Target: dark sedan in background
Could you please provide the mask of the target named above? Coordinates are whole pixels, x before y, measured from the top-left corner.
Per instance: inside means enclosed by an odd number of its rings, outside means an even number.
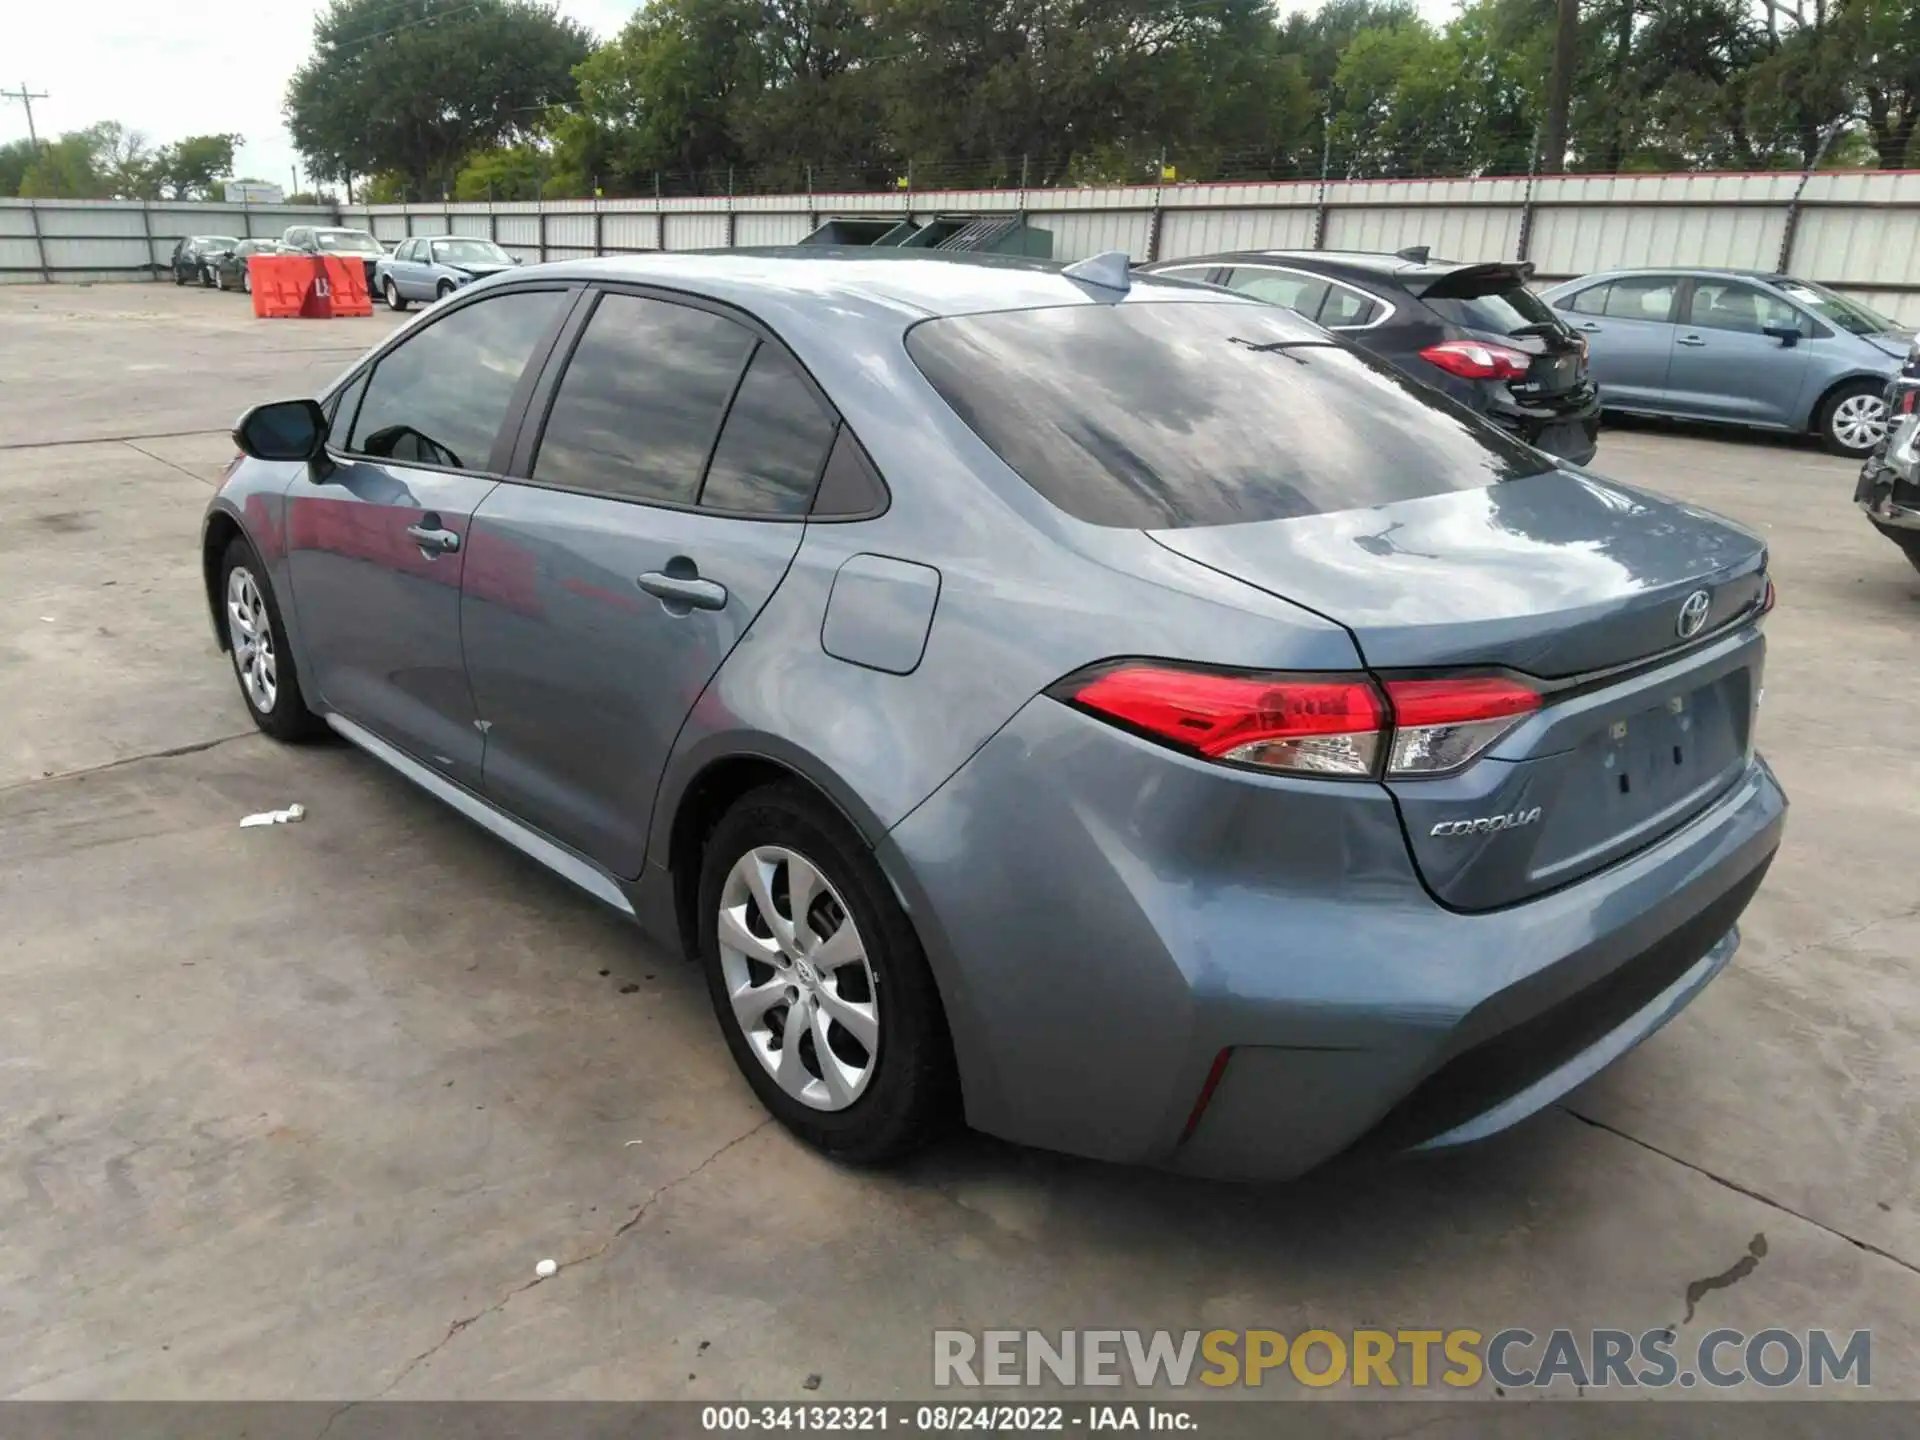
[[[175,285],[183,285],[195,280],[210,287],[214,282],[212,271],[212,257],[240,243],[236,237],[217,235],[197,235],[184,237],[177,241],[170,258],[169,265]]]
[[[284,254],[283,248],[275,241],[264,239],[248,239],[235,243],[231,249],[215,253],[209,257],[209,266],[214,287],[220,289],[237,289],[251,294],[251,273],[247,262],[250,257],[257,254]]]
[[[1513,434],[1556,457],[1583,465],[1596,454],[1600,409],[1599,391],[1587,371],[1586,342],[1527,287],[1531,265],[1505,262],[1469,263],[1432,259],[1424,246],[1389,254],[1327,251],[1249,251],[1194,257],[1142,267],[1152,274],[1219,285],[1293,310],[1372,354],[1377,354]]]

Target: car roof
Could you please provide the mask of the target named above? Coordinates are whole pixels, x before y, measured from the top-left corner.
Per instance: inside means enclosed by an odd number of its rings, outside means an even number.
[[[1237,304],[1262,303],[1213,287],[1137,273],[1121,296],[1070,277],[1060,264],[1023,257],[966,253],[939,255],[906,251],[824,246],[642,254],[550,263],[518,274],[651,284],[734,303],[754,312],[772,307],[788,315],[830,312],[838,318],[888,316],[900,327],[931,317],[1063,306],[1164,301]]]
[[[1571,284],[1637,275],[1716,276],[1753,280],[1769,283],[1808,283],[1781,272],[1746,268],[1706,266],[1620,266],[1596,271],[1557,282],[1552,288],[1559,289]]]

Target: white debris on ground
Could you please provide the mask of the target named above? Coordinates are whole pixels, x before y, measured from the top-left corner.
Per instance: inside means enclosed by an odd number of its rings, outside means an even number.
[[[299,822],[305,815],[304,805],[294,803],[283,809],[249,814],[239,821],[241,828]]]
[[[557,1273],[558,1267],[557,1262],[552,1259],[542,1259],[536,1266],[536,1276],[543,1279],[548,1278]]]

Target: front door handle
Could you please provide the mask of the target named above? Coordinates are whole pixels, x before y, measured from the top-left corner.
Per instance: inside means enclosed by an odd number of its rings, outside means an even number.
[[[1589,322],[1580,324],[1577,328],[1586,333],[1601,333],[1602,327],[1597,324]]]
[[[685,576],[656,571],[643,573],[636,580],[640,588],[667,603],[670,608],[675,606],[711,610],[722,610],[728,602],[728,592],[721,584],[695,576]]]
[[[1701,347],[1707,343],[1702,337],[1692,334],[1679,336],[1675,343],[1680,345],[1692,347]]]
[[[458,533],[444,528],[422,524],[414,524],[406,527],[406,534],[425,552],[432,556],[457,551],[460,547],[460,537]]]

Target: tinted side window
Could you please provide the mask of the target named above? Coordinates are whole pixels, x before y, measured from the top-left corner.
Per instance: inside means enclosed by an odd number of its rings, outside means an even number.
[[[1611,287],[1610,282],[1589,287],[1561,300],[1556,307],[1574,313],[1597,316],[1606,314],[1605,307]]]
[[[1282,271],[1241,267],[1231,271],[1228,281],[1230,288],[1267,302],[1284,306],[1311,319],[1316,314],[1328,290],[1328,282],[1318,278]]]
[[[693,504],[718,428],[757,338],[743,327],[710,311],[622,294],[603,295],[569,363],[546,422],[534,466],[533,479],[560,487],[645,501]]]
[[[1748,285],[1736,282],[1696,280],[1689,305],[1690,324],[1700,327],[1758,334],[1767,326],[1800,326],[1800,315],[1783,300]]]
[[[352,431],[351,449],[371,456],[475,470],[484,469],[517,385],[534,350],[556,321],[569,297],[559,290],[496,295],[454,311],[407,338],[378,362]]]
[[[811,513],[814,519],[861,518],[875,515],[887,509],[889,498],[887,490],[860,444],[843,424],[839,430],[822,475]]]
[[[1607,291],[1603,313],[1610,318],[1632,319],[1661,323],[1670,322],[1672,305],[1678,282],[1676,277],[1642,277],[1614,281]]]
[[[1381,307],[1371,298],[1336,284],[1330,287],[1317,317],[1320,324],[1328,328],[1354,327],[1368,324]]]
[[[349,437],[368,382],[368,373],[364,372],[349,383],[337,396],[331,411],[327,444],[332,450],[347,451]]]
[[[760,344],[740,384],[715,449],[700,496],[701,506],[735,511],[794,516],[806,514],[834,432],[835,420],[814,398],[791,357],[774,345]]]
[[[912,359],[957,414],[1028,484],[1067,514],[1095,524],[1153,529],[1282,519],[1481,487],[1548,468],[1548,460],[1387,363],[1332,341],[1286,311],[1269,305],[1165,302],[1072,306],[927,320],[913,327],[906,343]]]

